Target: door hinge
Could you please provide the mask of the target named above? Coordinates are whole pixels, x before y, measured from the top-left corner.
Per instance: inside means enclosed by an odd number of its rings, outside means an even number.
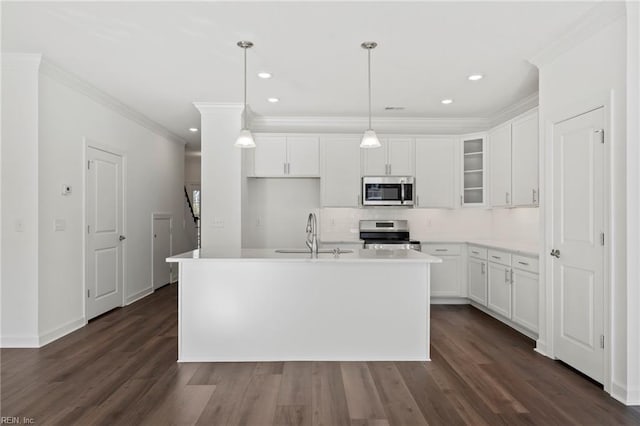
[[[605,234],[602,232],[600,235],[600,241],[602,246],[606,245],[605,244]]]
[[[605,346],[605,339],[604,335],[601,335],[600,338],[600,348],[604,348]]]
[[[594,132],[597,133],[599,138],[600,138],[600,143],[604,144],[605,142],[604,133],[604,129],[599,129]]]
[[[87,289],[87,298],[90,298],[90,289]]]

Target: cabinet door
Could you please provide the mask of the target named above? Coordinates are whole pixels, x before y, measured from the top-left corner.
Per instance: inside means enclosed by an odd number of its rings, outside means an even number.
[[[360,186],[360,169],[359,165],[360,157],[360,138],[328,138],[321,141],[321,201],[323,207],[359,207],[361,191]]]
[[[445,138],[431,139],[416,139],[415,146],[416,207],[427,208],[455,208],[456,145],[456,139],[449,139]]]
[[[538,172],[539,156],[538,152],[539,140],[538,113],[536,112],[512,123],[512,187],[513,197],[512,204],[516,206],[531,205],[538,205]]]
[[[486,268],[487,262],[477,259],[469,258],[468,263],[468,286],[469,284],[468,293],[470,299],[482,305],[486,306],[487,302],[487,279]]]
[[[488,265],[489,274],[488,275],[488,290],[487,307],[509,319],[511,318],[511,281],[510,268],[508,267],[490,262]]]
[[[362,149],[362,174],[365,176],[383,176],[387,174],[387,162],[388,140],[384,139],[380,139],[381,147],[378,148]],[[354,162],[354,166],[358,165]]]
[[[293,176],[319,176],[319,145],[317,137],[287,137],[287,161],[289,165],[288,175]]]
[[[459,297],[464,295],[461,293],[462,289],[460,272],[462,269],[462,258],[459,256],[441,256],[443,263],[431,264],[431,297]]]
[[[388,157],[387,161],[388,167],[388,174],[396,176],[414,176],[414,143],[413,139],[407,138],[388,138]]]
[[[256,146],[254,150],[254,175],[258,177],[281,176],[285,176],[286,160],[286,138],[277,136],[263,136],[255,138]]]
[[[538,302],[539,298],[538,283],[538,275],[533,273],[516,269],[513,269],[513,282],[512,286],[513,294],[513,311],[512,320],[516,323],[534,332],[538,332]]]
[[[511,126],[508,124],[491,130],[489,134],[490,181],[491,206],[506,206],[511,205]]]

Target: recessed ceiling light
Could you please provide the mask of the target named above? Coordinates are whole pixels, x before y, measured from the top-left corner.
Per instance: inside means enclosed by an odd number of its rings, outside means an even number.
[[[271,103],[275,103],[279,102],[279,98],[271,97],[266,100]]]
[[[447,105],[453,103],[453,100],[451,99],[444,99],[440,102],[443,104]]]
[[[272,77],[272,74],[267,72],[260,72],[257,74],[259,78],[266,79],[268,79]]]
[[[468,79],[472,81],[477,81],[482,79],[483,77],[483,75],[481,74],[473,74],[468,76]]]
[[[188,129],[190,130],[188,131],[193,132],[198,132],[199,129],[194,127]]]

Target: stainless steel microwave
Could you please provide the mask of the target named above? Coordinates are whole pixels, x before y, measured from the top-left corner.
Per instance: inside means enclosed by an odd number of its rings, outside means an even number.
[[[414,206],[414,190],[415,192],[414,178],[410,176],[399,177],[399,176],[367,176],[362,178],[362,202],[364,206]]]

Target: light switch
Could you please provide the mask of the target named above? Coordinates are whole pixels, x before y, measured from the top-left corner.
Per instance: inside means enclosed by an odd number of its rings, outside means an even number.
[[[224,227],[224,223],[222,219],[218,218],[215,218],[213,221],[212,226],[215,228],[222,228]]]
[[[54,231],[56,232],[65,231],[66,229],[66,221],[63,219],[55,219],[54,224]]]

